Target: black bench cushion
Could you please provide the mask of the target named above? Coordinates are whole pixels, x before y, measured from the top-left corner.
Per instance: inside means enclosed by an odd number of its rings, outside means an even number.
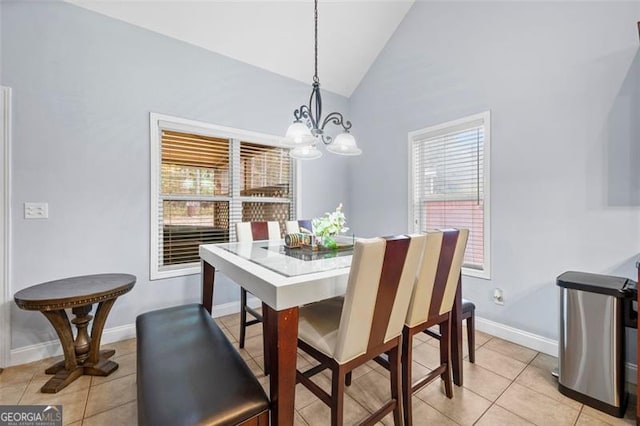
[[[244,421],[268,409],[268,399],[261,385],[203,306],[198,303],[141,314],[136,320],[138,373],[137,378],[139,419],[142,424],[157,426],[163,425],[234,424]]]
[[[462,312],[465,313],[471,312],[475,310],[475,306],[474,303],[468,300],[463,298],[462,301]]]

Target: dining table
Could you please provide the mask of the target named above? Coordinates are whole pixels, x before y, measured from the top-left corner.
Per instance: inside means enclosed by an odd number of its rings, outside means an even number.
[[[253,242],[209,244],[199,246],[199,254],[201,259],[202,301],[211,313],[216,273],[222,273],[262,301],[264,336],[266,343],[265,363],[270,368],[271,425],[293,425],[294,414],[299,306],[342,295],[346,290],[352,256],[352,249],[342,250],[319,251],[303,248],[286,248],[283,241],[255,241]],[[459,281],[453,310],[451,355],[454,383],[462,386],[462,345],[461,286]]]

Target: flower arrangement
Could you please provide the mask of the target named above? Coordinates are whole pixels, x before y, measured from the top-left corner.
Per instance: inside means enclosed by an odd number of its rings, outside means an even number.
[[[328,212],[323,216],[319,218],[314,218],[312,221],[313,228],[315,236],[319,238],[319,243],[324,246],[330,248],[337,248],[337,243],[332,237],[340,233],[346,232],[349,228],[345,227],[346,221],[345,215],[342,211],[342,204],[341,202],[334,212]]]

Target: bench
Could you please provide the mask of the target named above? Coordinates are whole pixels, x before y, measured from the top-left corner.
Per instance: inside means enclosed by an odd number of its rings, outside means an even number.
[[[244,425],[267,426],[269,422],[269,400],[260,384],[238,353],[211,317],[211,301],[206,307],[200,304],[193,304],[149,312],[138,316],[136,320],[137,350],[137,388],[138,420],[140,425],[158,426],[203,425]]]

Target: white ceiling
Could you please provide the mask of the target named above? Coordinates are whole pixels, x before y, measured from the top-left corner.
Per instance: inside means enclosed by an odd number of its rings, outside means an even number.
[[[313,73],[313,2],[308,0],[271,1],[267,0],[252,1],[236,0],[217,1],[161,0],[66,0],[82,7],[201,47],[297,80],[311,84]],[[323,88],[349,97],[414,2],[412,0],[348,0],[338,1],[322,0],[319,4],[319,77]]]

